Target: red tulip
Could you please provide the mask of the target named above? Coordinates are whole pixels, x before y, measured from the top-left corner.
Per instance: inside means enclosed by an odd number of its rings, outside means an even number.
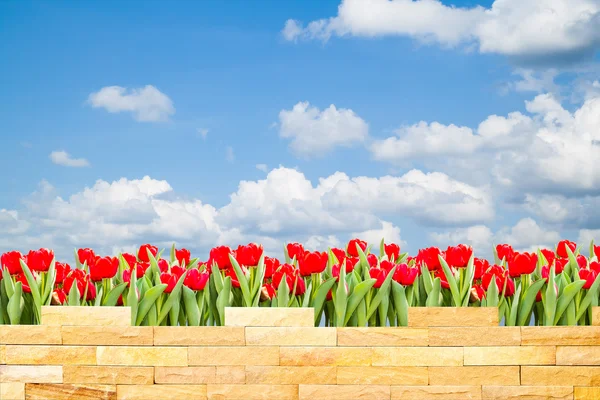
[[[570,251],[574,253],[576,249],[576,243],[572,242],[568,240],[563,240],[558,243],[556,252],[559,257],[567,258],[568,256],[567,249],[565,248],[569,247]]]
[[[580,268],[586,268],[587,266],[587,259],[586,257],[582,255],[578,255],[576,258],[578,264]]]
[[[486,259],[474,258],[474,278],[472,279],[476,280],[481,279],[482,276],[487,270],[490,266],[489,262]]]
[[[217,265],[220,270],[227,269],[232,267],[229,257],[232,253],[231,249],[227,246],[218,246],[210,250],[209,257],[209,262],[211,266],[214,261]]]
[[[261,293],[261,300],[265,301],[267,300],[271,300],[275,297],[276,293],[276,291],[273,285],[268,283],[267,283],[262,286]]]
[[[344,264],[346,269],[346,273],[348,273],[352,272],[354,268],[359,261],[359,258],[353,257],[349,257],[344,260]]]
[[[593,252],[599,261],[600,259],[600,245],[594,245],[593,248]],[[592,256],[591,254],[590,257]]]
[[[472,288],[472,295],[474,294],[476,297],[474,300],[472,296],[471,300],[478,301],[480,301],[486,297],[486,293],[481,284],[474,284]]]
[[[187,274],[184,280],[183,284],[189,288],[196,291],[204,290],[209,279],[209,272],[199,272],[199,270],[195,268],[188,270]]]
[[[121,253],[122,256],[130,268],[132,268],[136,265],[137,261],[137,257],[135,255],[128,253]]]
[[[525,274],[525,275],[533,273],[535,271],[537,263],[537,255],[533,253],[529,253],[525,252],[521,253],[515,252],[513,257],[508,263],[509,273],[511,277],[518,277]]]
[[[595,280],[598,275],[598,273],[594,270],[584,269],[580,269],[579,272],[579,278],[586,281],[583,287],[583,289],[590,289]]]
[[[38,251],[30,250],[27,256],[27,266],[33,271],[44,272],[48,271],[51,263],[54,258],[54,251],[44,248],[40,248]]]
[[[332,253],[333,253],[338,261],[338,262],[342,262],[342,260],[347,258],[347,255],[345,250],[337,248],[331,248]]]
[[[61,305],[65,303],[67,299],[67,295],[63,289],[56,289],[53,293],[52,298],[55,302]]]
[[[565,258],[555,258],[554,262],[555,268],[555,273],[558,274],[563,272],[564,268],[569,261]]]
[[[367,261],[369,265],[370,269],[371,268],[377,267],[379,261],[376,255],[372,254],[368,254],[367,257]]]
[[[473,252],[473,249],[469,246],[462,244],[453,247],[449,246],[445,253],[445,258],[448,264],[456,268],[462,268],[466,267]]]
[[[504,258],[507,262],[513,258],[514,252],[513,247],[507,244],[499,244],[496,247],[496,251],[499,259],[501,262]]]
[[[396,269],[392,279],[397,282],[405,286],[409,286],[413,284],[418,274],[418,268],[408,267],[408,265],[403,263],[403,264],[396,265]]]
[[[295,284],[296,288],[295,294],[300,295],[304,294],[306,289],[304,281],[300,276],[298,271],[290,264],[282,264],[279,268],[273,275],[273,285],[278,289],[281,282],[285,275],[286,282],[291,293],[293,290]]]
[[[10,275],[18,274],[22,272],[22,268],[19,260],[25,260],[24,256],[18,251],[8,251],[10,252],[3,253],[0,257],[0,261],[3,268],[7,268]]]
[[[353,239],[349,241],[347,248],[347,252],[350,256],[357,257],[359,256],[357,248],[357,244],[360,247],[363,252],[365,251],[367,247],[367,243],[366,242],[359,239]]]
[[[150,264],[147,262],[140,262],[136,264],[136,271],[137,277],[140,277],[145,274],[146,270],[150,267]]]
[[[66,263],[56,262],[55,263],[55,269],[56,273],[55,284],[59,284],[63,283],[65,278],[69,273],[71,269],[70,265]]]
[[[556,259],[556,255],[554,252],[554,251],[546,249],[541,249],[541,252],[544,256],[548,262],[548,265],[552,265],[553,261]]]
[[[590,263],[588,268],[600,274],[600,262],[595,261]]]
[[[395,262],[399,256],[400,252],[400,248],[401,247],[396,244],[393,243],[389,244],[384,244],[384,251],[390,261]]]
[[[149,244],[143,244],[145,245],[141,245],[138,251],[138,259],[145,262],[149,262],[150,260],[149,255],[148,257],[148,252],[149,250],[153,257],[156,257],[158,253],[158,248]]]
[[[287,251],[289,259],[292,260],[295,256],[296,260],[298,260],[302,258],[303,258],[305,250],[304,249],[303,245],[298,243],[288,243],[286,246]]]
[[[166,272],[165,272],[160,275],[160,277],[161,283],[166,284],[167,284],[167,286],[163,293],[171,293],[175,287],[176,283],[177,285],[178,277],[174,274]]]
[[[440,262],[438,257],[441,253],[439,248],[433,247],[429,247],[431,248],[419,249],[417,257],[417,262],[420,264],[426,264],[427,268],[431,271],[437,270],[441,268]]]
[[[93,250],[89,248],[88,248],[77,249],[77,253],[80,264],[84,264],[84,263],[88,266],[92,265],[94,262],[96,258],[96,256]]]
[[[73,283],[75,281],[81,298],[82,300],[84,295],[87,289],[87,292],[85,300],[88,301],[94,300],[96,296],[96,289],[91,280],[89,275],[86,274],[82,269],[76,269],[71,271],[71,272],[65,279],[63,287],[66,293],[69,293]]]
[[[277,259],[266,256],[264,257],[265,275],[265,279],[272,278],[273,274],[277,269],[280,265],[280,261]]]
[[[441,288],[447,289],[451,288],[450,287],[444,271],[441,267],[434,272],[434,277],[439,277],[441,282]]]
[[[164,259],[161,259],[157,261],[158,269],[159,267],[160,272],[168,272],[169,270],[169,263],[168,261]]]
[[[89,266],[90,277],[92,281],[96,282],[101,280],[105,278],[113,278],[116,274],[118,270],[119,266],[119,260],[115,257],[98,257],[93,264]]]
[[[235,257],[237,261],[240,265],[244,265],[248,267],[253,267],[257,266],[261,257],[263,253],[263,249],[262,245],[258,245],[254,243],[250,243],[249,245],[243,246],[240,245],[235,252]]]
[[[234,269],[232,268],[228,268],[230,269],[225,270],[225,276],[227,276],[231,278],[232,283],[232,287],[239,288],[241,287],[236,273]],[[247,268],[241,264],[240,268],[241,268],[243,272],[247,271]]]
[[[21,274],[14,275],[16,282],[21,282],[22,284],[23,292],[27,293],[31,293],[31,290],[27,280],[25,274],[21,273]]]
[[[191,258],[191,254],[189,250],[183,248],[181,249],[176,249],[175,252],[175,256],[179,264],[180,265],[185,267],[189,263]]]
[[[493,265],[483,274],[482,279],[482,284],[483,288],[487,291],[491,282],[494,278],[499,292],[501,294],[506,282],[506,288],[504,294],[507,298],[514,294],[515,288],[514,281],[507,276],[507,271],[498,265]]]
[[[328,259],[327,253],[323,252],[313,252],[305,252],[304,257],[298,260],[298,264],[301,276],[309,276],[314,273],[322,273],[325,269],[327,265]]]
[[[369,273],[371,278],[376,279],[376,281],[373,287],[376,288],[380,288],[385,280],[387,276],[388,271],[384,270],[380,268],[370,268]]]

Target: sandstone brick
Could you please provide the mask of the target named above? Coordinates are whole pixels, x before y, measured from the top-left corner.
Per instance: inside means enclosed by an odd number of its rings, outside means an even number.
[[[427,367],[385,367],[380,366],[376,367],[337,367],[337,384],[380,385],[428,385],[428,374]]]
[[[550,326],[548,327],[521,327],[522,345],[560,345],[565,346],[600,345],[600,326]]]
[[[390,398],[390,387],[383,385],[299,385],[299,400],[328,400],[332,399],[341,400],[348,400],[369,399],[378,400]]]
[[[4,383],[7,382],[54,383],[63,383],[63,366],[50,366],[28,365],[2,365],[0,368],[0,382]]]
[[[100,326],[108,325],[109,326],[130,326],[131,322],[131,311],[130,307],[97,307],[81,306],[77,307],[73,306],[42,306],[41,319],[42,325],[67,325]]]
[[[0,345],[0,365],[6,364],[5,354],[6,350],[6,345]]]
[[[461,367],[428,367],[429,377],[429,384],[441,386],[444,385],[452,386],[467,382],[471,385],[520,385],[520,366],[463,366]]]
[[[210,367],[155,367],[155,374],[154,381],[158,384],[200,384],[215,383],[216,377],[216,367],[212,366]]]
[[[150,384],[154,383],[154,367],[137,367],[115,366],[108,367],[104,366],[81,366],[73,365],[63,367],[63,373],[64,383],[95,384]]]
[[[408,324],[411,327],[484,327],[499,326],[498,312],[496,307],[409,307]]]
[[[272,327],[276,326],[301,327],[314,327],[314,308],[283,308],[249,307],[225,307],[225,326],[261,326]]]
[[[213,400],[219,400],[240,399],[248,400],[263,399],[270,400],[274,399],[281,400],[298,400],[298,385],[238,385],[216,384],[208,384],[207,389],[208,399]]]
[[[5,344],[34,344],[38,345],[51,344],[62,344],[61,337],[60,327],[56,326],[28,325],[2,325],[2,329],[0,329],[0,343]]]
[[[17,382],[9,382],[0,384],[0,399],[5,400],[25,400],[25,383]]]
[[[87,365],[96,365],[96,351],[95,347],[81,346],[44,346],[22,345],[7,345],[5,353],[6,363],[11,364],[54,365],[68,365],[72,364]]]
[[[336,346],[337,342],[336,328],[320,327],[245,327],[246,345],[253,346],[259,345],[266,346],[270,345],[281,346]]]
[[[29,383],[25,385],[26,400],[68,399],[87,400],[85,399],[93,400],[97,399],[102,400],[116,400],[116,387],[113,385],[89,385],[67,384],[55,384],[33,383]]]
[[[63,344],[88,345],[144,345],[153,346],[153,327],[111,326],[61,326]]]
[[[156,385],[117,385],[117,400],[157,400],[174,399],[197,400],[207,400],[206,385]]]
[[[246,366],[246,383],[251,384],[336,384],[336,367],[293,366]]]
[[[600,326],[600,307],[593,307],[592,310],[592,325],[595,326]]]
[[[481,386],[391,386],[391,399],[394,400],[481,400]]]
[[[592,365],[600,366],[600,346],[558,346],[556,352],[556,365],[587,365],[594,366]]]
[[[551,365],[555,364],[556,358],[556,347],[552,346],[507,346],[503,347],[464,347],[464,365]]]
[[[398,328],[380,327],[367,327],[351,328],[337,328],[337,336],[338,346],[358,346],[362,347],[367,346],[375,347],[382,346],[390,347],[395,346],[426,346],[429,344],[428,339],[428,329],[402,327]]]
[[[591,366],[521,366],[521,384],[531,386],[551,386],[559,383],[563,385],[582,386],[600,386],[600,367]]]
[[[482,386],[482,400],[499,400],[516,399],[539,400],[569,400],[573,399],[573,386]]]
[[[428,328],[429,346],[519,346],[521,343],[521,331],[519,327],[501,327],[495,326],[493,327],[471,327],[467,328],[453,327],[432,327]]]
[[[600,387],[574,387],[574,400],[600,400]]]
[[[216,379],[215,383],[228,384],[242,384],[246,383],[246,379],[245,366],[216,366]]]
[[[271,346],[265,347],[221,347],[215,346],[213,347],[189,347],[189,365],[203,365],[207,366],[214,365],[279,365],[279,348]]]
[[[122,346],[99,346],[97,349],[97,365],[104,365],[144,366],[187,366],[188,352],[188,348],[184,347],[144,347]]]
[[[463,347],[378,347],[373,349],[372,356],[372,365],[377,366],[459,366],[463,365]]]
[[[222,327],[218,326],[196,327],[176,327],[164,326],[162,327],[154,327],[154,345],[168,345],[191,346],[241,346],[245,345],[244,327]]]
[[[372,354],[372,348],[312,347],[282,347],[280,350],[280,365],[305,366],[367,366],[371,365]]]

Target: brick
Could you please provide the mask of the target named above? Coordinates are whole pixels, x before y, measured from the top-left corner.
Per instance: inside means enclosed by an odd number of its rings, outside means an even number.
[[[519,327],[501,327],[495,326],[493,327],[471,327],[467,328],[447,327],[432,327],[428,329],[429,343],[430,346],[519,346],[521,343],[521,331]]]
[[[387,348],[383,347],[373,348],[372,357],[372,365],[377,366],[459,366],[463,365],[463,347],[391,347]]]
[[[117,385],[117,400],[156,400],[175,399],[198,400],[207,400],[206,385],[156,385]]]
[[[5,344],[33,344],[37,345],[50,344],[62,344],[60,327],[56,326],[28,325],[2,325],[2,329],[0,329],[0,343]]]
[[[520,366],[463,366],[461,367],[428,367],[430,385],[445,385],[452,386],[467,382],[471,385],[520,385]]]
[[[69,365],[73,364],[86,365],[96,365],[96,351],[95,347],[79,346],[51,346],[7,345],[5,353],[6,363],[11,364],[54,365]]]
[[[114,307],[64,306],[42,306],[41,315],[41,325],[57,325],[98,326],[130,326],[131,322],[131,311],[130,307]]]
[[[550,326],[546,327],[521,327],[522,345],[557,345],[566,346],[589,345],[600,345],[600,326]]]
[[[581,386],[600,386],[600,367],[576,366],[521,366],[521,384],[532,386],[552,386],[559,382],[564,385]]]
[[[481,386],[391,386],[391,399],[394,400],[481,400]]]
[[[182,347],[146,347],[112,346],[99,346],[97,349],[97,365],[104,365],[144,366],[187,366],[188,352],[188,348]]]
[[[382,385],[299,385],[299,400],[327,400],[331,399],[342,400],[348,400],[369,399],[378,400],[390,398],[390,387]]]
[[[25,400],[25,383],[17,382],[12,382],[10,383],[2,383],[0,386],[0,399],[5,400]]]
[[[314,327],[314,309],[301,307],[293,308],[277,308],[255,307],[225,307],[225,326],[261,326],[272,327],[276,326],[299,327]]]
[[[386,347],[401,346],[426,346],[429,344],[428,339],[428,329],[419,329],[402,327],[401,328],[381,327],[363,327],[361,328],[337,328],[337,334],[338,346],[355,346],[364,347],[368,346],[375,347],[382,346]]]
[[[558,346],[556,352],[556,365],[587,365],[594,366],[592,365],[600,366],[600,346]]]
[[[0,365],[6,364],[5,354],[6,350],[6,345],[0,345]]]
[[[88,345],[144,345],[153,346],[153,327],[112,326],[61,326],[63,344]]]
[[[154,367],[136,367],[112,366],[108,368],[105,366],[74,366],[64,366],[63,371],[64,383],[95,384],[152,384],[154,381]]]
[[[600,400],[600,387],[574,387],[574,400]]]
[[[336,367],[293,366],[246,366],[246,383],[251,384],[336,384]]]
[[[377,385],[377,384],[390,385],[428,385],[428,374],[427,367],[379,367],[337,367],[337,384],[344,384]]]
[[[216,367],[212,366],[213,367],[155,367],[155,374],[154,381],[158,384],[200,384],[215,383],[216,377]]]
[[[499,325],[498,311],[496,307],[409,307],[408,322],[409,327],[490,327]]]
[[[244,327],[223,327],[219,326],[195,327],[178,327],[164,326],[162,327],[154,327],[154,345],[168,345],[191,346],[241,346],[245,345]]]
[[[11,382],[52,383],[63,383],[63,366],[53,366],[13,365],[2,365],[0,368],[0,383]]]
[[[259,345],[265,346],[267,345],[284,346],[336,346],[337,340],[336,328],[320,327],[245,327],[246,345],[252,346]]]
[[[592,308],[592,325],[595,326],[600,326],[600,307],[597,306]]]
[[[189,347],[189,365],[279,365],[279,347],[221,347],[215,346],[213,347]]]
[[[305,366],[334,366],[338,365],[345,366],[367,366],[371,365],[371,358],[372,348],[352,348],[330,347],[282,347],[280,350],[280,365]]]
[[[216,384],[209,384],[207,387],[207,393],[210,400],[242,399],[246,400],[265,399],[290,400],[298,400],[298,385],[238,385]]]
[[[569,400],[573,399],[573,386],[482,386],[482,400],[528,399],[526,400]]]
[[[242,384],[246,383],[246,375],[244,366],[216,366],[216,379],[215,383],[228,384]]]
[[[68,399],[75,399],[82,400],[87,399],[112,400],[116,400],[116,387],[113,385],[89,385],[67,384],[55,384],[33,383],[28,383],[25,385],[26,399],[29,400]]]
[[[555,364],[556,358],[556,348],[553,346],[507,346],[503,347],[464,347],[464,365],[551,365]]]

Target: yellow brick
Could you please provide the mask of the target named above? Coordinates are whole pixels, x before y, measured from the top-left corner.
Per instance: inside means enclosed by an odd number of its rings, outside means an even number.
[[[85,365],[96,365],[96,348],[85,346],[49,346],[7,345],[5,353],[6,363],[11,364],[54,365],[68,365],[72,364]]]
[[[293,366],[246,366],[246,383],[251,384],[336,384],[336,367]]]
[[[408,326],[413,327],[485,327],[499,326],[498,311],[496,307],[410,307],[408,317]]]
[[[154,381],[154,367],[136,367],[114,366],[109,367],[103,366],[64,366],[63,371],[64,383],[97,384],[152,384]]]
[[[574,387],[574,400],[600,400],[600,387]]]
[[[62,344],[61,337],[60,327],[56,326],[28,325],[2,325],[2,329],[0,329],[0,343],[5,344],[36,344],[40,345],[51,344]]]
[[[380,385],[428,385],[428,374],[427,367],[337,367],[337,384]]]
[[[59,325],[108,326],[130,326],[131,322],[131,312],[130,307],[97,307],[81,306],[77,307],[65,306],[42,306],[41,319],[43,325]]]
[[[391,386],[391,399],[394,400],[481,400],[481,386]]]
[[[310,366],[334,366],[338,365],[345,366],[367,366],[371,365],[371,358],[372,348],[316,347],[282,347],[280,350],[280,365]]]
[[[556,360],[556,348],[553,346],[507,346],[503,347],[464,347],[464,365],[554,365]]]
[[[471,327],[467,328],[453,327],[433,327],[429,328],[429,346],[519,346],[521,343],[521,332],[519,327],[495,327]]]
[[[52,384],[28,383],[25,387],[26,396],[27,400],[69,399],[89,399],[112,400],[116,400],[116,389],[115,385],[87,385],[65,384]]]
[[[592,325],[596,326],[600,326],[600,307],[593,307],[592,310]]]
[[[298,400],[298,385],[237,385],[215,384],[209,384],[207,387],[208,398],[212,400],[225,400],[234,399],[245,400],[266,399],[289,400]]]
[[[63,344],[90,345],[146,345],[153,346],[153,327],[111,326],[61,326]]]
[[[337,328],[338,342],[338,346],[357,346],[361,347],[372,346],[372,347],[383,346],[391,347],[396,346],[428,346],[428,330],[419,328],[410,328],[402,327],[398,328],[378,327],[365,327],[361,328]]]
[[[117,385],[117,400],[157,400],[174,399],[197,400],[207,400],[206,389],[206,385],[193,385]]]
[[[254,346],[259,345],[266,346],[270,345],[281,346],[336,346],[337,342],[336,328],[318,327],[247,327],[245,332],[246,340],[246,345]]]
[[[204,365],[208,366],[213,365],[279,365],[279,347],[189,347],[189,365]]]
[[[215,383],[228,384],[242,384],[246,383],[245,366],[216,366],[216,379]]]
[[[264,326],[271,327],[275,326],[302,327],[314,327],[314,308],[276,308],[254,307],[225,307],[225,326]]]
[[[0,345],[0,365],[6,364],[5,355],[6,349],[6,345]]]
[[[0,399],[5,400],[25,400],[25,383],[15,382],[10,383],[4,383],[0,384]]]
[[[471,385],[520,385],[520,366],[463,366],[461,367],[429,367],[429,385],[444,385],[453,386],[463,383],[468,383]]]
[[[104,365],[144,366],[187,366],[188,348],[184,347],[142,347],[108,346],[99,346],[97,349],[97,365]]]
[[[391,347],[387,348],[383,347],[373,348],[372,359],[372,365],[377,366],[459,366],[463,365],[463,347]]]
[[[521,366],[521,384],[532,386],[551,386],[559,383],[564,385],[583,386],[600,386],[600,367],[570,366]]]
[[[482,400],[528,399],[526,400],[569,400],[573,399],[573,386],[482,386]]]
[[[558,346],[556,352],[556,365],[587,365],[594,366],[592,365],[600,366],[600,346]]]
[[[592,345],[600,345],[600,326],[551,326],[547,327],[521,327],[522,345],[561,345],[565,346]]]
[[[299,400],[328,400],[332,399],[341,400],[347,400],[370,399],[377,400],[390,398],[390,387],[382,385],[299,385]]]
[[[215,327],[211,326],[203,327],[178,327],[164,326],[162,327],[154,327],[154,345],[162,345],[201,346],[245,346],[244,327]]]
[[[7,382],[56,383],[63,383],[63,366],[45,366],[23,365],[2,365],[0,368],[0,382],[4,383]]]
[[[216,377],[216,367],[212,366],[210,367],[155,367],[155,376],[154,381],[158,384],[200,384],[215,383]]]

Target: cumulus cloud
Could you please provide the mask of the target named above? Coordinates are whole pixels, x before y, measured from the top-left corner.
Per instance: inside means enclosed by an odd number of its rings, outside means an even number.
[[[171,99],[152,85],[146,85],[145,87],[129,89],[118,86],[110,86],[101,88],[98,92],[91,93],[88,98],[88,103],[95,108],[103,108],[110,113],[131,112],[135,120],[143,122],[155,122],[166,121],[176,112]]]
[[[55,164],[68,167],[86,167],[90,166],[89,162],[84,158],[73,158],[70,154],[65,151],[53,151],[49,157],[51,161]]]

